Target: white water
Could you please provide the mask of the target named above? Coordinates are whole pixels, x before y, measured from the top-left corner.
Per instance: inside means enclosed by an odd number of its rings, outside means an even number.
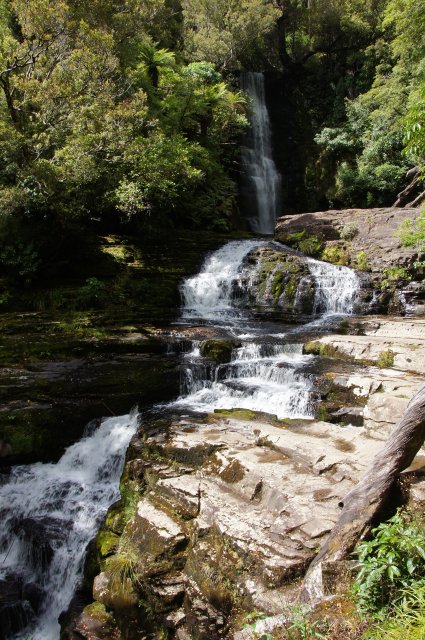
[[[262,73],[246,72],[241,75],[241,87],[250,96],[252,103],[252,125],[250,146],[245,146],[242,150],[242,161],[248,178],[254,189],[256,201],[257,216],[250,221],[253,231],[264,234],[273,234],[279,206],[281,178],[273,159],[271,137],[271,129],[265,97],[264,77]]]
[[[307,260],[309,270],[315,281],[316,285],[313,311],[314,315],[325,314],[337,314],[352,315],[354,306],[360,285],[358,277],[355,271],[343,266],[334,265],[309,258]]]
[[[252,333],[252,322],[242,310],[234,307],[234,291],[239,282],[244,259],[250,251],[264,243],[259,241],[230,242],[207,258],[199,274],[185,281],[181,288],[184,306],[182,312],[182,319],[200,319],[216,326],[226,326],[232,336],[241,341],[242,346],[234,349],[230,363],[214,367],[200,357],[199,344],[195,344],[191,353],[186,354],[180,397],[173,406],[203,412],[210,412],[218,408],[242,408],[275,414],[280,418],[310,418],[314,417],[315,401],[314,382],[312,376],[304,371],[312,358],[302,355],[302,345],[288,342],[289,334],[279,333],[279,326],[262,336],[256,332]],[[334,314],[351,314],[359,285],[355,272],[347,268],[308,259],[308,266],[315,285],[314,313],[322,317]]]
[[[58,640],[60,632],[58,617],[62,611],[66,610],[81,580],[87,544],[92,540],[109,506],[119,498],[119,479],[122,471],[126,449],[137,426],[137,415],[128,415],[104,420],[95,432],[68,448],[57,464],[37,464],[15,467],[7,484],[0,487],[0,500],[2,521],[0,535],[0,580],[12,573],[22,576],[26,584],[35,583],[44,590],[43,604],[34,627],[30,625],[20,637],[33,640]],[[44,547],[36,542],[32,545],[25,535],[18,535],[21,524],[28,518],[26,529],[30,534],[39,528],[45,530]],[[7,629],[3,629],[6,637],[10,637]]]
[[[312,357],[302,355],[302,345],[268,344],[253,344],[247,343],[234,350],[232,360],[229,364],[221,365],[214,369],[208,368],[202,360],[197,357],[197,351],[187,355],[182,386],[182,395],[174,405],[201,412],[211,412],[218,408],[228,409],[242,408],[274,414],[279,417],[304,418],[313,417],[314,408],[312,380],[302,373],[301,369]]]
[[[184,281],[180,289],[183,303],[182,320],[205,320],[211,322],[228,322],[240,315],[237,309],[233,306],[234,286],[239,280],[242,261],[251,250],[262,244],[258,241],[234,241],[228,243],[207,257],[199,274]]]

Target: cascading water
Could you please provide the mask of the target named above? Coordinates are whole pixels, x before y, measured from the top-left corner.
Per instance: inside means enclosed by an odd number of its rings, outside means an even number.
[[[355,271],[349,268],[315,260],[308,258],[307,262],[309,270],[315,281],[315,294],[313,311],[314,315],[325,314],[339,314],[350,315],[353,311],[360,285],[358,277]]]
[[[279,206],[281,179],[273,159],[271,137],[271,130],[265,95],[264,77],[262,73],[246,72],[241,75],[241,87],[250,96],[252,103],[251,131],[246,145],[242,150],[242,161],[246,174],[255,194],[256,204],[256,215],[249,219],[253,231],[264,234],[273,234]]]
[[[14,467],[7,482],[0,487],[1,513],[0,542],[0,583],[17,587],[21,594],[21,601],[11,602],[9,618],[7,608],[3,606],[1,638],[17,637],[34,640],[58,640],[60,632],[58,618],[61,612],[67,609],[75,591],[81,581],[87,545],[96,534],[100,521],[111,504],[119,498],[119,479],[122,471],[126,449],[137,425],[137,414],[105,419],[98,429],[67,449],[57,464],[38,464]],[[24,627],[22,635],[13,635]]]
[[[0,540],[0,590],[17,595],[0,611],[3,625],[0,637],[39,640],[59,640],[58,617],[68,606],[82,579],[85,551],[109,505],[119,497],[118,485],[127,446],[136,428],[136,415],[104,420],[99,428],[68,449],[57,464],[39,464],[15,467],[0,488],[1,509]],[[238,293],[248,277],[241,278],[242,268],[251,262],[245,260],[250,251],[263,245],[264,241],[232,241],[208,257],[198,275],[185,281],[181,288],[183,305],[181,321],[193,324],[194,320],[217,327],[235,342],[230,362],[215,367],[200,356],[199,342],[183,352],[182,396],[173,403],[174,408],[204,412],[216,409],[242,408],[275,414],[281,418],[313,418],[315,405],[314,377],[309,372],[312,356],[302,355],[302,345],[296,342],[296,332],[281,333],[280,325],[255,326],[252,319],[238,304]],[[351,270],[308,259],[309,274],[315,285],[314,309],[317,314],[352,313],[358,286],[357,276]]]
[[[312,377],[306,370],[311,358],[302,354],[302,344],[288,342],[292,335],[279,333],[279,326],[264,334],[252,333],[251,319],[239,308],[232,306],[246,257],[250,251],[265,244],[261,241],[230,242],[207,258],[199,274],[185,281],[181,288],[183,301],[182,320],[200,319],[220,327],[225,326],[239,346],[234,347],[230,363],[210,366],[200,355],[199,344],[194,344],[193,350],[185,355],[185,363],[182,380],[181,395],[173,406],[199,411],[210,412],[217,408],[242,408],[276,414],[279,418],[313,418],[315,405],[315,391]],[[324,317],[333,314],[348,314],[352,313],[359,285],[356,273],[347,268],[307,259],[310,280],[314,281],[314,314]]]
[[[238,279],[242,261],[249,252],[260,244],[258,241],[236,241],[228,243],[207,257],[199,274],[184,281],[180,289],[183,302],[182,319],[186,321],[191,320],[205,320],[211,322],[228,322],[238,317],[238,311],[232,304],[234,296],[234,286]]]

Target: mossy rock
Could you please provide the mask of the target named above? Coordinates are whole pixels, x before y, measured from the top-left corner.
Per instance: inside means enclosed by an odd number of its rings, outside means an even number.
[[[210,339],[202,342],[200,346],[200,352],[202,356],[213,361],[216,365],[230,363],[233,348],[238,345],[234,342],[222,339]]]
[[[98,535],[96,539],[96,547],[99,554],[102,559],[112,555],[115,551],[119,541],[120,537],[116,534],[111,531],[101,530]]]
[[[325,344],[318,341],[311,341],[303,345],[303,354],[308,355],[312,355],[332,357],[341,358],[345,356],[339,352],[335,347],[329,344]]]

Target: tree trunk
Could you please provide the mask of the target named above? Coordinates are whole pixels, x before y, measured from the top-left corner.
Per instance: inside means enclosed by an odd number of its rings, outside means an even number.
[[[416,199],[414,195],[420,185],[420,176],[418,167],[414,167],[408,171],[406,175],[410,180],[409,184],[398,194],[396,200],[392,206],[395,207],[402,207],[413,206],[408,204],[412,197],[412,196]]]
[[[388,499],[399,478],[400,473],[410,465],[425,440],[425,386],[423,386],[411,400],[404,414],[388,439],[383,449],[379,452],[361,480],[347,496],[341,505],[342,509],[341,515],[326,541],[309,567],[305,582],[306,595],[311,596],[313,592],[318,596],[320,592],[318,586],[318,576],[321,580],[321,563],[342,560],[355,546],[358,541],[369,533],[370,529],[378,523],[379,516],[385,508]]]

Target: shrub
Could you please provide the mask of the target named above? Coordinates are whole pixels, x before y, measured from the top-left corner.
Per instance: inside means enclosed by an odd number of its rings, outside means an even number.
[[[400,283],[404,281],[410,281],[411,277],[409,273],[406,268],[402,267],[393,266],[384,269],[384,279],[380,282],[380,289],[395,288],[399,282]]]
[[[346,240],[352,240],[358,233],[358,226],[353,223],[347,223],[340,228],[339,231],[341,239]]]
[[[290,234],[282,239],[285,244],[298,250],[304,254],[313,257],[319,256],[323,246],[322,240],[317,236],[313,234],[309,236],[304,228],[304,230]]]
[[[377,364],[380,368],[389,368],[394,366],[394,363],[395,353],[390,349],[385,351],[380,352],[378,357]]]
[[[359,544],[356,551],[358,559],[357,563],[358,571],[354,588],[354,594],[358,607],[363,611],[382,615],[387,609],[393,609],[402,603],[405,596],[405,590],[413,588],[425,588],[425,514],[399,510],[392,518],[381,524],[372,531],[372,538]]]
[[[403,601],[402,605],[395,608],[395,615],[390,617],[366,634],[365,640],[399,640],[401,637],[404,640],[423,640],[425,637],[425,585],[417,585],[413,588],[409,588],[403,592]]]
[[[368,261],[365,251],[361,251],[356,254],[356,256],[354,262],[354,268],[361,271],[369,271],[370,267]]]

